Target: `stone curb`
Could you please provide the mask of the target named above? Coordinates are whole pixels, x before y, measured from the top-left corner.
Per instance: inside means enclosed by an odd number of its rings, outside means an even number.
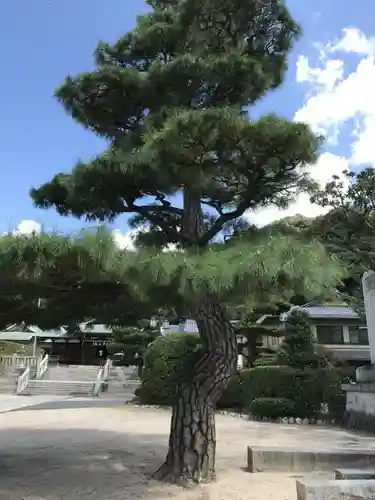
[[[258,418],[249,414],[240,413],[222,410],[218,410],[217,414],[225,415],[233,417],[256,422],[275,423],[287,425],[336,425],[336,420],[327,418],[328,419],[313,419],[288,417],[273,419],[265,417],[261,418]]]
[[[333,426],[337,424],[335,419],[304,419],[291,417],[287,417],[275,419],[267,418],[265,417],[261,418],[257,418],[249,414],[247,414],[225,410],[218,410],[216,414],[238,418],[245,420],[257,422],[274,423],[282,424],[287,425],[329,425]],[[138,408],[163,409],[171,409],[167,406],[157,405],[152,405],[142,404],[132,401],[127,401],[125,404],[131,405]]]

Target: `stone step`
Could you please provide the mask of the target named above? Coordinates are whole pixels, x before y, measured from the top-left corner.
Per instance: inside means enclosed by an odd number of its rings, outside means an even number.
[[[62,395],[60,394],[75,395],[91,395],[91,394],[95,385],[91,382],[73,381],[64,381],[42,380],[30,380],[26,388],[22,393],[22,395],[50,394]]]
[[[375,498],[375,480],[342,480],[306,479],[304,480],[296,480],[297,496],[297,500],[327,500],[340,499],[344,500],[349,498],[354,499],[371,499]]]
[[[354,469],[356,468],[349,469],[341,468],[335,470],[335,480],[347,480],[351,479],[353,480],[357,479],[366,480],[375,479],[375,468],[362,468]]]
[[[330,471],[341,468],[355,468],[375,466],[375,449],[370,450],[346,447],[347,448],[327,449],[319,449],[296,447],[281,447],[248,446],[248,468],[249,472],[272,471],[301,472],[326,471]]]

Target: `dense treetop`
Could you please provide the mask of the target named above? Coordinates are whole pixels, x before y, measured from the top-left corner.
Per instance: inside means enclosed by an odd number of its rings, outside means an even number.
[[[307,189],[311,184],[302,167],[316,160],[319,141],[306,125],[287,121],[272,115],[249,121],[245,107],[254,104],[270,90],[280,85],[287,67],[287,55],[299,31],[283,3],[277,0],[186,0],[147,2],[154,10],[138,18],[137,27],[112,45],[100,43],[95,53],[96,71],[67,78],[56,94],[68,113],[81,124],[108,140],[108,149],[89,163],[79,162],[70,174],[60,173],[49,183],[31,192],[38,207],[55,207],[60,214],[108,221],[123,213],[133,214],[137,223],[146,223],[159,233],[159,242],[205,245],[220,232],[225,224],[242,216],[245,211],[269,204],[286,205],[301,190]],[[204,227],[192,234],[187,230],[188,200],[190,208],[194,207]],[[183,192],[183,203],[172,204],[170,197]]]

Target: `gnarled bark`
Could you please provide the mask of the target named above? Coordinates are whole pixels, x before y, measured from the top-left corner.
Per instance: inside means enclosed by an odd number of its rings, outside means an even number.
[[[172,414],[168,453],[164,464],[154,475],[155,479],[168,480],[182,484],[186,486],[193,483],[208,482],[215,479],[216,434],[215,427],[215,406],[224,390],[228,385],[237,368],[237,347],[236,336],[231,324],[226,317],[217,299],[213,296],[208,296],[199,302],[193,315],[198,325],[201,336],[207,346],[207,352],[196,364],[192,382],[179,388],[176,402],[173,408]]]

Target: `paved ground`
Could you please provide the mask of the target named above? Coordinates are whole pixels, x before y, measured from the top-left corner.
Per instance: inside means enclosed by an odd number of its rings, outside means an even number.
[[[160,500],[170,498],[177,500],[296,500],[295,478],[284,474],[249,474],[243,470],[246,464],[246,444],[270,444],[289,445],[301,443],[335,447],[342,446],[375,447],[375,438],[364,437],[351,433],[316,427],[281,426],[270,424],[249,422],[227,416],[218,416],[218,484],[203,486],[193,491],[184,491],[172,486],[159,484],[149,479],[149,474],[159,466],[165,456],[169,426],[169,411],[137,408],[124,405],[116,406],[116,400],[74,398],[63,401],[45,402],[29,409],[0,414],[0,500],[128,500],[145,499]]]
[[[47,403],[53,403],[63,401],[68,398],[65,396],[44,395],[28,396],[20,396],[9,394],[0,394],[0,413],[11,411],[24,408],[30,406],[42,404]]]

